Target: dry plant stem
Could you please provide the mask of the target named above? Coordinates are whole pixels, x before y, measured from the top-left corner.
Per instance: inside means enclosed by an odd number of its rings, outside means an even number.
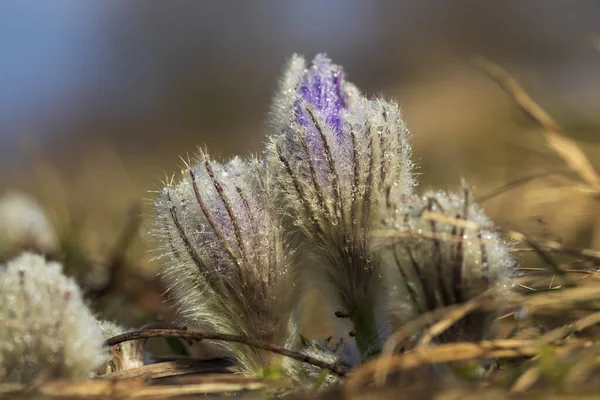
[[[554,175],[562,174],[569,171],[570,170],[564,169],[565,168],[553,171],[549,171],[523,177],[512,181],[483,195],[476,197],[475,202],[482,203],[486,201],[496,197],[509,191],[524,185],[534,180]]]
[[[530,251],[540,253],[541,249],[548,251],[557,252],[567,254],[600,264],[600,252],[589,249],[577,249],[568,247],[554,241],[546,240],[541,241],[530,238],[521,232],[510,230],[504,230],[505,234],[518,241],[526,243],[531,247],[529,248],[512,250],[512,252],[519,252]],[[412,236],[412,233],[399,232],[391,229],[377,229],[372,232],[374,237],[381,239],[373,248],[378,249],[396,245],[402,238]],[[471,222],[467,222],[443,216],[435,216],[425,212],[422,217],[432,221],[438,221],[459,227],[464,227],[476,230],[480,228],[478,224]],[[423,233],[419,237],[441,240],[457,240],[445,238],[439,235]],[[557,271],[562,271],[559,267]],[[562,275],[562,272],[557,273]]]
[[[491,291],[487,291],[481,295],[474,298],[447,313],[445,317],[430,327],[420,339],[417,347],[427,347],[435,337],[439,336],[457,322],[470,313],[480,308],[485,300],[491,297]]]
[[[567,247],[557,242],[546,240],[540,241],[533,242],[538,246],[550,251],[560,252],[578,257],[600,264],[600,252],[589,249],[575,249]],[[506,231],[506,234],[516,240],[525,242],[531,245],[532,240],[522,233],[515,231]],[[523,251],[537,251],[535,248],[533,249],[517,249],[512,252]]]
[[[541,370],[537,365],[528,369],[518,378],[510,389],[510,393],[523,393],[527,391],[537,382],[541,375]]]
[[[584,182],[588,183],[597,195],[600,193],[600,177],[593,167],[590,161],[580,148],[574,141],[563,134],[560,125],[536,103],[531,98],[508,72],[498,65],[491,61],[481,56],[475,56],[473,59],[474,64],[480,68],[493,79],[497,81],[504,90],[512,97],[522,110],[535,120],[545,131],[543,134],[550,148],[558,154],[573,170],[577,172]]]
[[[192,374],[205,374],[228,373],[235,372],[235,368],[231,367],[229,362],[222,360],[209,360],[187,359],[181,359],[174,361],[159,362],[155,364],[144,365],[143,367],[133,368],[114,372],[100,377],[102,379],[132,379],[130,378],[153,379],[174,376]]]
[[[587,303],[591,303],[600,301],[600,292],[597,287],[592,286],[588,287],[583,287],[567,288],[559,290],[553,290],[546,292],[537,294],[534,296],[515,296],[511,302],[511,307],[520,307],[526,309],[528,314],[532,314],[546,309],[559,310],[568,310],[573,308],[575,304]]]
[[[25,398],[96,399],[100,398],[105,399],[167,399],[212,394],[221,394],[264,389],[286,387],[289,383],[285,381],[276,381],[237,375],[229,374],[225,375],[213,375],[201,376],[175,383],[154,383],[150,384],[141,379],[117,379],[113,380],[101,379],[79,381],[65,380],[54,380],[44,384],[31,396]],[[15,387],[12,392],[6,392],[2,395],[14,395],[9,398],[23,398],[21,388]]]
[[[444,316],[451,310],[457,309],[455,307],[446,307],[434,310],[421,315],[409,322],[405,324],[392,334],[385,343],[381,352],[382,355],[392,355],[400,345],[416,332],[437,321]]]
[[[124,333],[108,339],[105,343],[109,347],[126,341],[158,337],[177,337],[195,340],[214,340],[239,343],[268,351],[288,357],[322,368],[327,369],[339,376],[346,377],[346,370],[340,366],[336,364],[327,363],[307,355],[289,350],[276,345],[255,340],[241,336],[213,333],[171,329],[151,329]]]
[[[566,374],[564,381],[566,386],[574,388],[583,386],[592,378],[592,374],[598,370],[598,360],[600,353],[598,346],[597,345],[587,351],[581,358]]]
[[[461,305],[442,309],[444,312],[441,319],[430,327],[420,339],[417,348],[427,347],[433,339],[441,334],[465,316],[479,308],[488,300],[493,300],[490,290],[477,297]],[[403,327],[389,338],[383,347],[382,354],[388,356],[394,353],[398,344],[409,336],[414,333],[414,329],[402,329]],[[374,372],[375,383],[379,385],[383,385],[389,372],[388,368],[390,364],[386,363],[381,363],[377,365],[378,369]],[[436,319],[437,315],[431,315],[426,319],[419,318],[412,322],[417,324],[431,322],[431,320]]]
[[[352,372],[346,384],[346,389],[350,391],[361,387],[370,382],[376,373],[381,370],[383,363],[388,364],[386,369],[392,373],[418,368],[422,366],[453,362],[461,362],[484,358],[508,358],[531,357],[536,356],[541,348],[538,340],[496,340],[494,341],[466,342],[454,343],[419,349],[411,352],[399,355],[383,356],[364,364]],[[578,348],[591,346],[592,342],[588,340],[573,340],[561,345],[561,350],[568,352]]]
[[[600,324],[600,312],[595,312],[585,316],[570,324],[568,326],[557,328],[547,333],[542,336],[541,340],[545,342],[552,342],[557,340],[561,340],[567,337],[573,333],[580,332],[595,325]]]

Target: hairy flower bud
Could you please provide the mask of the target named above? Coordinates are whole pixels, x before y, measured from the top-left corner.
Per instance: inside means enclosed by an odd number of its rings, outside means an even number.
[[[196,165],[185,168],[180,183],[167,185],[158,200],[157,233],[164,244],[161,257],[166,267],[163,274],[184,321],[191,325],[208,327],[219,333],[243,335],[253,339],[284,345],[289,337],[288,324],[291,314],[290,306],[294,299],[294,286],[288,266],[292,251],[283,242],[282,231],[270,190],[269,177],[258,161],[245,161],[235,158],[223,166],[211,159],[202,151]],[[257,374],[270,363],[269,355],[263,351],[237,344],[227,343],[222,345],[230,352],[245,373]]]
[[[497,296],[506,296],[509,292],[514,263],[509,253],[509,247],[494,231],[493,226],[480,207],[473,203],[469,190],[464,189],[462,194],[429,193],[421,197],[388,193],[386,210],[383,216],[382,230],[376,232],[382,241],[376,244],[381,260],[399,272],[399,281],[396,287],[399,297],[394,312],[402,325],[420,314],[440,308],[465,302],[490,289],[495,289],[492,293]],[[470,314],[442,335],[441,341],[478,340],[487,336],[493,315],[482,311]]]
[[[108,351],[103,345],[104,340],[100,326],[84,302],[79,288],[73,280],[64,276],[60,264],[53,262],[48,263],[40,256],[26,253],[0,267],[0,339],[0,382],[31,383],[37,378],[63,377],[68,378],[82,378],[90,376],[108,357]]]
[[[293,222],[305,236],[307,248],[319,259],[312,273],[320,276],[314,281],[332,283],[334,300],[355,325],[357,343],[364,356],[378,346],[375,310],[381,290],[379,261],[371,256],[369,230],[381,191],[390,186],[399,187],[403,193],[410,193],[413,186],[407,130],[396,105],[382,100],[368,100],[360,95],[354,86],[346,82],[339,66],[334,65],[324,55],[318,55],[308,69],[301,57],[294,57],[282,81],[282,86],[273,106],[271,129],[267,151],[269,166],[273,172],[280,201],[287,206]]]
[[[332,126],[334,130],[341,131],[342,111],[348,108],[360,95],[358,89],[344,79],[344,75],[341,67],[332,63],[324,54],[318,54],[308,68],[304,59],[298,55],[294,55],[289,62],[280,82],[280,89],[275,96],[271,112],[270,125],[269,130],[275,134],[283,133],[292,123],[297,122],[307,126],[310,122],[310,117],[304,109],[307,104],[313,106],[325,119],[328,125]]]

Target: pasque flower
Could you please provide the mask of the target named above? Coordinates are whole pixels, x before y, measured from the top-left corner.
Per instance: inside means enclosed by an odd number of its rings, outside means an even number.
[[[81,291],[73,279],[63,275],[61,265],[55,262],[46,262],[42,256],[25,253],[4,265],[0,265],[0,337],[0,382],[30,383],[37,379],[58,377],[69,378],[84,378],[89,376],[109,358],[108,348],[103,347],[104,339],[100,326],[83,300]]]
[[[163,273],[172,297],[176,301],[183,321],[189,325],[208,327],[219,333],[234,334],[286,346],[294,330],[291,324],[291,304],[294,300],[294,286],[289,265],[292,252],[283,239],[282,230],[271,194],[270,176],[259,161],[236,158],[223,165],[210,159],[206,152],[201,151],[195,164],[184,169],[179,183],[166,185],[158,200],[157,233],[163,244],[161,254],[166,268]],[[244,373],[259,374],[271,361],[271,355],[263,351],[237,344],[227,343],[222,345],[228,350]]]
[[[508,296],[514,263],[510,255],[508,244],[497,235],[492,224],[480,207],[476,205],[469,190],[465,188],[461,193],[430,192],[422,196],[415,195],[407,196],[391,191],[385,196],[386,207],[382,209],[382,229],[377,231],[381,242],[375,244],[380,259],[397,271],[395,288],[398,295],[393,311],[401,325],[421,314],[440,308],[465,302],[490,289],[494,296]],[[494,313],[481,311],[470,314],[439,337],[442,341],[481,340],[489,334]]]
[[[370,229],[381,191],[392,185],[407,194],[411,193],[413,183],[407,130],[396,105],[380,99],[369,100],[362,96],[354,86],[346,81],[342,70],[323,55],[317,55],[308,68],[301,57],[294,55],[284,75],[279,92],[275,99],[271,116],[269,141],[267,145],[268,164],[273,173],[280,204],[285,205],[293,225],[297,226],[308,251],[316,260],[310,273],[316,282],[330,284],[331,297],[341,309],[337,311],[337,316],[347,316],[354,323],[357,345],[365,358],[379,345],[376,316],[381,289],[381,267],[378,259],[370,254]]]
[[[401,325],[424,312],[467,301],[493,287],[506,288],[513,263],[506,244],[501,240],[480,208],[474,205],[467,189],[461,194],[434,193],[415,196],[408,132],[397,105],[382,99],[368,99],[346,80],[342,69],[323,55],[317,55],[309,66],[301,56],[293,56],[284,74],[270,114],[264,162],[236,158],[223,165],[214,161],[202,150],[194,165],[186,166],[178,183],[168,182],[157,202],[157,234],[163,245],[160,254],[166,267],[163,274],[185,324],[208,327],[219,333],[237,334],[303,351],[323,360],[356,363],[357,359],[365,360],[377,352],[390,330],[390,308]],[[332,316],[351,319],[356,346],[345,346],[343,357],[316,340],[303,348],[297,339],[293,305],[299,300],[295,289],[299,274],[320,288],[330,301]],[[264,351],[226,342],[222,344],[245,373],[260,374],[274,361]],[[491,315],[482,313],[469,316],[440,339],[451,340],[483,337]],[[321,374],[317,369],[287,359],[283,364],[290,376],[305,384]],[[381,231],[391,231],[392,242],[382,244]]]

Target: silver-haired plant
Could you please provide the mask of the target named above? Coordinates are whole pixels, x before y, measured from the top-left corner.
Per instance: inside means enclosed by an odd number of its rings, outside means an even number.
[[[308,264],[309,274],[314,282],[328,286],[323,290],[339,308],[335,315],[348,318],[353,322],[356,342],[363,359],[367,358],[375,352],[382,341],[378,331],[386,324],[380,322],[387,316],[380,314],[382,297],[386,293],[381,279],[382,273],[379,257],[370,253],[370,229],[382,190],[390,186],[398,187],[403,193],[410,194],[413,185],[408,134],[397,105],[380,99],[369,100],[362,96],[355,86],[346,81],[341,68],[333,63],[324,55],[317,55],[309,67],[300,55],[292,58],[284,75],[272,109],[266,153],[280,203],[285,207],[292,225],[296,227],[306,252],[313,258]]]
[[[0,382],[8,382],[28,384],[37,379],[62,377],[67,378],[83,378],[91,376],[109,357],[108,349],[104,347],[104,339],[101,327],[84,302],[78,285],[70,278],[63,275],[61,265],[55,262],[47,262],[39,255],[26,253],[0,267]]]
[[[430,192],[422,196],[407,196],[392,191],[387,193],[381,221],[380,240],[376,245],[379,256],[386,264],[395,268],[398,275],[394,284],[398,297],[392,312],[400,326],[420,315],[441,308],[466,302],[490,289],[490,295],[500,297],[509,295],[511,283],[510,276],[514,268],[514,262],[510,255],[508,244],[497,235],[493,225],[480,207],[475,204],[469,190],[465,188],[461,193]],[[439,337],[440,341],[480,340],[489,336],[491,323],[495,314],[487,311],[477,311],[469,314]]]
[[[294,336],[295,328],[292,320],[295,284],[289,264],[294,251],[284,242],[282,229],[271,191],[270,176],[259,161],[236,158],[223,165],[210,159],[206,152],[201,151],[195,164],[184,169],[179,183],[166,185],[157,203],[157,233],[163,244],[160,257],[166,266],[163,274],[183,321],[192,326],[208,327],[218,333],[241,335],[253,339],[289,347]],[[244,374],[261,375],[273,361],[273,354],[240,344],[222,343]]]

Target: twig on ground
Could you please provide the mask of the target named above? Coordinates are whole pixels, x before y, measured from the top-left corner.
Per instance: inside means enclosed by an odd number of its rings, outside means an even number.
[[[346,370],[339,365],[325,362],[310,356],[297,352],[292,351],[276,345],[259,341],[241,336],[204,332],[193,331],[174,329],[149,329],[140,331],[128,332],[108,339],[105,343],[109,347],[126,341],[158,337],[177,337],[200,341],[203,340],[213,340],[239,343],[268,351],[301,361],[321,368],[328,369],[337,375],[342,377],[346,377]]]

